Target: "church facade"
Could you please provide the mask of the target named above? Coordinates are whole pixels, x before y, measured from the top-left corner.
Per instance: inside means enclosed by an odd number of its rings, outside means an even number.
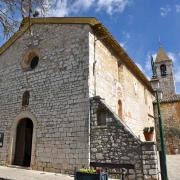
[[[94,18],[36,18],[31,20],[25,19],[22,23],[18,32],[7,41],[0,49],[0,123],[1,144],[0,149],[0,165],[14,165],[30,167],[34,169],[55,172],[72,173],[75,168],[89,167],[91,162],[130,164],[133,165],[133,175],[135,179],[156,179],[158,176],[158,162],[155,142],[144,142],[143,129],[146,127],[155,126],[153,108],[154,95],[149,82],[145,76],[102,24]]]
[[[164,125],[165,133],[164,131],[165,136],[166,146],[167,153],[173,154],[174,152],[175,154],[174,149],[176,149],[180,150],[180,94],[176,94],[175,83],[175,81],[173,69],[173,63],[172,59],[170,59],[162,47],[160,48],[159,48],[155,62],[157,69],[157,74],[158,78],[160,81],[160,87],[162,91],[163,95],[160,104],[161,102],[161,110],[162,118]],[[156,104],[154,104],[155,117],[157,118],[157,111]],[[158,121],[157,123],[157,130],[158,128]]]

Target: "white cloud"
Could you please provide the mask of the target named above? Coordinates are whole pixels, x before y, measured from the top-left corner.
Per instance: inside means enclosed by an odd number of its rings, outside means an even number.
[[[141,64],[137,63],[136,64],[141,71],[144,72],[144,70]]]
[[[175,62],[176,58],[176,54],[171,52],[167,52],[168,57],[174,62]]]
[[[151,71],[151,57],[152,55],[154,62],[156,58],[156,53],[152,53],[148,52],[147,55],[145,66],[145,68],[147,71]]]
[[[126,49],[126,45],[131,37],[130,33],[123,31],[122,33],[123,37],[123,41],[119,42],[119,43],[121,46],[122,47],[125,49]]]
[[[96,0],[98,1],[92,0],[52,0],[51,3],[52,5],[53,3],[56,5],[49,9],[47,16],[58,16],[62,17],[63,16],[67,16],[71,14],[77,14],[80,12],[89,10],[90,8],[94,8],[94,10],[100,12],[105,11],[106,13],[111,15],[118,12],[122,13],[132,0]],[[48,1],[50,0],[46,0]]]
[[[175,78],[176,82],[178,82],[179,84],[180,80],[180,66],[175,73]]]
[[[180,13],[180,4],[178,4],[174,7],[176,8],[176,12],[179,13]]]
[[[56,3],[56,5],[49,9],[48,13],[47,11],[47,16],[53,16],[60,17],[67,16],[69,14],[69,10],[71,9],[69,9],[67,0],[62,0],[64,1],[60,0],[57,0]],[[52,3],[53,5],[53,2]]]
[[[119,43],[122,48],[125,48],[125,42],[121,42]]]
[[[125,8],[129,5],[130,1],[131,0],[98,0],[97,5],[97,11],[104,10],[109,14],[111,15],[116,12],[123,12]]]
[[[167,16],[171,11],[172,10],[170,6],[168,5],[165,6],[160,8],[160,15],[163,17]]]
[[[80,11],[85,11],[89,9],[93,4],[95,0],[76,0],[71,6],[70,4],[71,8],[70,6],[71,12],[72,12],[76,13]]]
[[[122,33],[128,41],[129,38],[130,39],[131,36],[130,33],[123,31]]]

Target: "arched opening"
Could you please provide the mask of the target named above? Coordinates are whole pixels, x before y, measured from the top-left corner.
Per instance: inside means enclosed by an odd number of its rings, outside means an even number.
[[[33,128],[33,124],[32,120],[28,118],[21,119],[17,126],[16,133],[16,141],[15,148],[14,163],[12,164],[22,166],[29,167],[31,163],[31,158],[32,146]]]
[[[166,76],[167,75],[166,66],[167,65],[163,64],[160,66],[161,76]]]
[[[39,61],[39,57],[38,56],[34,56],[31,61],[30,64],[31,69],[33,69],[37,66]]]
[[[22,106],[28,106],[29,105],[29,101],[30,95],[29,91],[25,91],[23,95],[22,102]]]
[[[121,100],[118,100],[118,115],[120,118],[121,120],[122,118],[122,104]]]
[[[40,57],[39,59],[39,53],[37,49],[32,49],[29,51],[24,55],[22,60],[21,61],[21,65],[22,69],[26,71],[27,70],[31,70],[35,69],[38,65]]]

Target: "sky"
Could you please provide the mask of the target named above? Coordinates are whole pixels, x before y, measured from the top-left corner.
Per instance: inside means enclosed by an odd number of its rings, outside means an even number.
[[[162,46],[173,61],[174,67],[174,71],[176,83],[176,92],[180,94],[180,0],[53,0],[56,6],[48,11],[47,16],[65,16],[69,17],[73,16],[84,17],[96,17],[106,27],[134,61],[138,66],[146,75],[149,78],[151,78],[150,55],[156,56],[157,51],[160,46]],[[0,44],[2,44],[1,40]]]

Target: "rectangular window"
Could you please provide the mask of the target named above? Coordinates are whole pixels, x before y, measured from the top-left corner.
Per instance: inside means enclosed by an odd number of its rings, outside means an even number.
[[[106,111],[103,109],[101,109],[97,111],[97,124],[98,126],[102,126],[106,125]]]

